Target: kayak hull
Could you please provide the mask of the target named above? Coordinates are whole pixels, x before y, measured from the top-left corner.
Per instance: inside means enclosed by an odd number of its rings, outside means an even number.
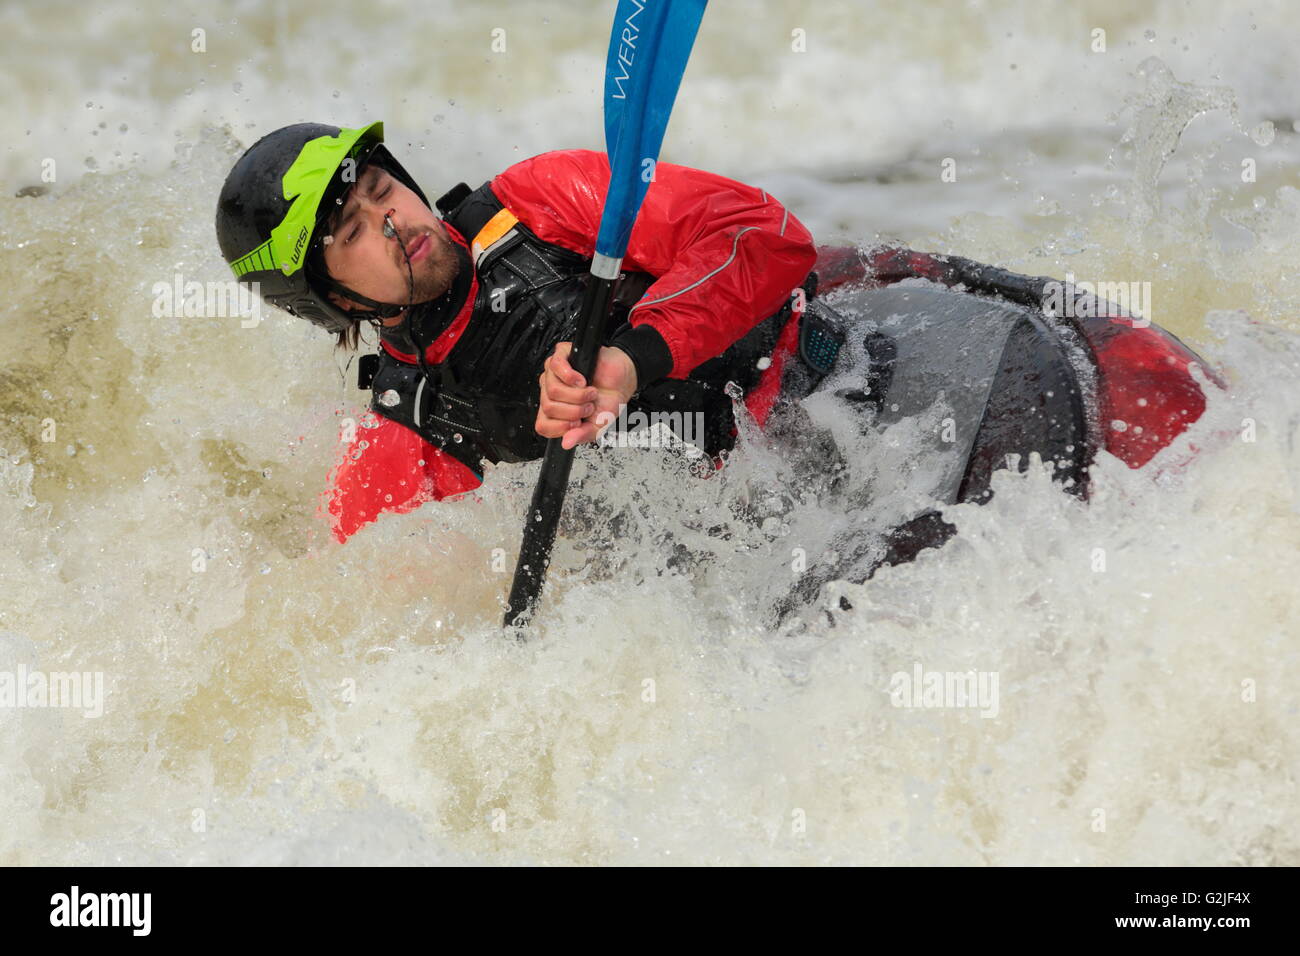
[[[1053,278],[1027,276],[959,257],[937,255],[892,247],[864,251],[853,247],[820,247],[816,267],[822,292],[888,287],[910,279],[923,279],[971,294],[1021,306],[1050,320],[1054,330],[1086,349],[1095,371],[1097,427],[1096,444],[1135,469],[1145,465],[1203,414],[1207,400],[1202,382],[1221,389],[1225,383],[1207,363],[1173,334],[1090,293],[1077,291]]]
[[[843,355],[830,375],[803,400],[804,405],[827,394],[861,407],[868,426],[880,432],[908,421],[919,422],[919,443],[886,494],[863,500],[863,511],[879,509],[887,496],[916,502],[911,513],[889,517],[886,530],[866,524],[845,528],[826,550],[837,558],[808,571],[778,608],[778,618],[812,600],[829,580],[865,580],[882,567],[912,561],[923,549],[942,546],[956,531],[935,509],[945,504],[987,501],[993,474],[1004,467],[1026,469],[1032,454],[1049,464],[1065,492],[1087,498],[1089,468],[1100,449],[1140,469],[1202,415],[1207,400],[1201,383],[1222,384],[1201,359],[1171,334],[1108,303],[1071,294],[1069,310],[1051,308],[1054,280],[1020,275],[963,259],[896,249],[868,250],[823,248],[817,266],[820,294],[840,316],[847,335]],[[870,470],[871,461],[846,464]]]
[[[1097,433],[1094,374],[1085,350],[1038,315],[1020,306],[936,288],[892,287],[860,290],[834,297],[833,305],[845,319],[851,339],[845,364],[820,384],[813,394],[830,391],[850,403],[865,406],[875,427],[884,428],[930,414],[932,432],[925,436],[931,467],[923,487],[913,484],[913,492],[944,502],[986,499],[992,474],[1016,455],[1023,464],[1035,452],[1055,466],[1057,475],[1067,487],[1081,491]]]

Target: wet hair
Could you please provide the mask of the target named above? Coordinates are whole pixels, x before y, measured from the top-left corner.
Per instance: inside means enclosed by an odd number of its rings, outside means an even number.
[[[353,320],[347,328],[341,331],[334,333],[336,337],[336,350],[357,351],[360,343],[361,320]]]

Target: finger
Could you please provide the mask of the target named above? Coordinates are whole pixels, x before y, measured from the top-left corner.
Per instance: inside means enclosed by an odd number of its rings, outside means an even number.
[[[547,372],[558,381],[572,387],[583,387],[586,383],[584,377],[574,370],[565,357],[557,353],[547,358],[544,366]]]
[[[539,402],[539,410],[542,414],[551,419],[577,422],[595,413],[596,407],[593,403],[578,403],[557,402],[545,397]]]
[[[563,363],[562,359],[552,356],[546,360],[542,377],[543,382],[549,381],[555,384],[573,388],[581,388],[586,386],[586,380],[570,367]]]
[[[575,388],[560,383],[557,379],[549,378],[543,382],[541,393],[543,399],[570,404],[578,405],[594,403],[598,398],[598,391],[595,387]]]
[[[539,414],[535,424],[535,430],[538,435],[547,438],[560,438],[574,426],[574,422],[566,420],[558,420]]]
[[[605,395],[597,403],[585,406],[580,426],[570,422],[564,435],[565,441],[563,447],[572,449],[576,444],[594,441],[618,419],[619,404],[616,397]]]
[[[581,387],[585,385],[585,378],[571,367],[569,359],[572,349],[571,343],[562,342],[557,344],[555,351],[546,361],[546,367],[560,380],[573,387]]]
[[[571,449],[580,443],[590,442],[595,439],[597,430],[595,425],[589,422],[585,422],[579,426],[570,428],[562,435],[562,448]]]

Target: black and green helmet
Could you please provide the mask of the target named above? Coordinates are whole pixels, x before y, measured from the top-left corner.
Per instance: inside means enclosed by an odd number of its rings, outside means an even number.
[[[216,230],[221,252],[240,281],[258,283],[263,300],[333,332],[344,331],[359,319],[395,315],[404,307],[372,301],[325,276],[320,256],[321,226],[369,162],[378,164],[429,204],[420,188],[383,145],[383,122],[376,122],[353,130],[309,122],[286,126],[261,138],[241,156],[227,177],[220,194],[216,218]],[[370,313],[350,313],[332,304],[323,294],[331,289],[372,307]]]

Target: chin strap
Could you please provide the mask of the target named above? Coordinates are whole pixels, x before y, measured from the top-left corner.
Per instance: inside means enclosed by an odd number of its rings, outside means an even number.
[[[349,317],[362,321],[375,321],[386,318],[391,318],[405,311],[410,306],[396,305],[379,302],[371,299],[329,278],[321,278],[316,281],[328,290],[336,292],[369,307],[365,310],[343,310]]]

